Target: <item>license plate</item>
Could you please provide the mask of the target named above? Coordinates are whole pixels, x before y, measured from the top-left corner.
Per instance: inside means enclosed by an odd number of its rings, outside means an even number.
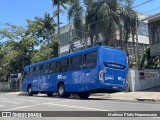
[[[118,87],[117,86],[113,86],[114,89],[118,89]]]

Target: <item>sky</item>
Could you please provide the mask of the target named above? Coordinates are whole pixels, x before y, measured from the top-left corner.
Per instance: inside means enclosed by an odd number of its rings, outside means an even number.
[[[9,23],[24,26],[28,25],[27,24],[26,19],[29,19],[34,20],[35,16],[44,17],[45,12],[47,12],[51,14],[49,15],[53,15],[53,12],[55,8],[53,8],[52,4],[52,0],[0,0],[0,29],[5,28],[4,23]],[[140,12],[152,15],[158,13],[160,13],[160,0],[153,0],[150,2],[145,4],[135,8],[133,9]],[[63,24],[60,26],[62,26],[68,23],[69,22],[67,18],[67,13],[63,13],[65,14],[61,14],[60,19]],[[140,4],[145,2],[149,0],[135,0],[133,7],[134,6],[140,5]],[[150,11],[154,9],[157,9],[153,11]],[[55,20],[56,22],[56,17]],[[149,11],[151,12],[148,12]]]

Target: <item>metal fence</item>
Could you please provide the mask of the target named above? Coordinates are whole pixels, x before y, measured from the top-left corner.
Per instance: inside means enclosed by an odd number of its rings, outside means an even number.
[[[21,91],[22,84],[21,80],[15,80],[17,81],[5,82],[0,82],[0,91]]]

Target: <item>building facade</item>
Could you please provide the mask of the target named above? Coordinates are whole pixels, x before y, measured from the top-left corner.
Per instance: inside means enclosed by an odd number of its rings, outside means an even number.
[[[155,15],[154,15],[148,18],[147,17],[148,21],[149,34],[150,44],[150,50],[151,56],[153,56],[160,55],[160,13]]]
[[[77,51],[90,47],[90,41],[89,37],[85,36],[85,32],[83,31],[82,30],[82,35],[84,35],[83,39],[81,39],[77,36],[76,31],[75,31],[72,23],[66,25],[62,27],[61,26],[60,35],[60,55],[64,55],[69,53],[72,52]],[[137,38],[138,44],[135,44],[133,43],[131,38],[129,39],[128,46],[128,50],[130,59],[133,63],[135,60],[135,55],[134,48],[135,46],[137,51],[138,49],[138,54],[143,54],[143,52],[149,45],[149,41],[148,26],[147,22],[141,21],[139,21],[139,26],[137,30]],[[118,40],[118,33],[117,35],[117,41],[114,42],[114,44],[117,44],[117,48],[122,49],[124,45],[124,41],[122,40]],[[99,36],[99,38],[94,38],[95,45],[98,45],[100,43],[103,45],[104,40],[103,37]],[[139,19],[140,20],[144,19],[145,18],[149,16],[138,13]]]

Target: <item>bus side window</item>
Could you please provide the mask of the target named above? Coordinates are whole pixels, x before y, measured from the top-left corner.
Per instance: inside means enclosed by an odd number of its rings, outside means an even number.
[[[84,69],[87,68],[85,69],[94,68],[96,67],[97,59],[97,52],[95,51],[93,52],[89,52],[91,53],[84,54],[83,59],[83,67]]]
[[[64,72],[68,71],[69,65],[69,59],[67,58],[68,59],[63,59],[59,61],[59,68],[58,72]]]
[[[39,74],[42,75],[43,73],[43,65],[40,65],[39,68]]]
[[[71,57],[70,60],[70,66],[69,70],[80,70],[82,67],[82,55],[78,55],[78,56]]]
[[[34,67],[30,68],[29,77],[32,77],[33,75],[33,68]]]
[[[27,77],[29,78],[30,76],[30,68],[29,68]]]
[[[49,64],[45,64],[43,67],[44,69],[43,70],[43,74],[48,74],[49,68]]]
[[[50,68],[50,74],[52,74],[57,73],[58,69],[58,61],[55,61],[51,63]]]
[[[38,75],[36,73],[36,65],[33,69],[33,76],[34,76]]]
[[[37,76],[41,74],[39,73],[40,71],[39,67],[41,66],[36,66],[36,74],[35,75]]]
[[[22,81],[24,81],[27,77],[28,73],[27,75],[27,71],[24,71],[23,75],[22,76]]]

